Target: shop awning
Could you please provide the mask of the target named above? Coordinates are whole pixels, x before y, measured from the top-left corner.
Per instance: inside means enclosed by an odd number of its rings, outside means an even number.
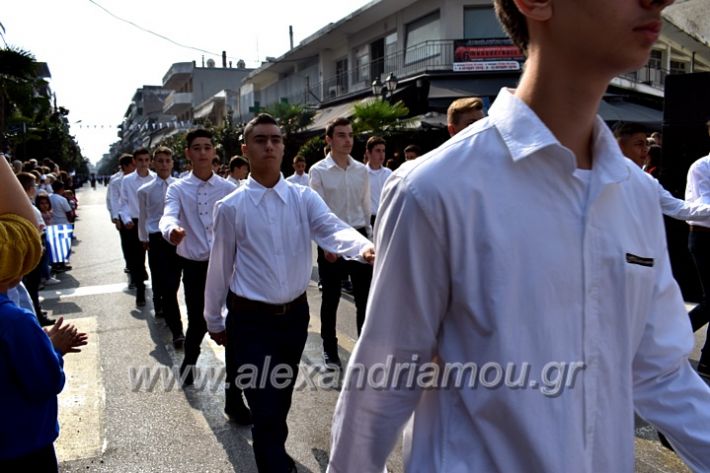
[[[429,99],[453,99],[472,96],[479,97],[496,97],[502,87],[515,87],[518,81],[518,77],[483,77],[475,78],[447,79],[437,79],[431,80],[429,90]]]
[[[600,104],[598,114],[606,121],[613,121],[634,122],[648,124],[661,125],[663,121],[663,112],[652,108],[630,102],[617,98],[606,98]]]

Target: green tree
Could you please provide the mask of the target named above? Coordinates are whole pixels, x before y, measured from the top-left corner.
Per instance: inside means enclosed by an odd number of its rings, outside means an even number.
[[[407,127],[412,120],[403,118],[409,114],[409,110],[400,100],[395,105],[383,100],[374,100],[354,105],[353,126],[353,130],[355,134],[369,133],[377,135],[388,136]]]
[[[276,119],[283,131],[286,138],[305,129],[312,123],[316,112],[299,104],[290,104],[286,102],[278,102],[262,109],[262,111],[271,115]]]

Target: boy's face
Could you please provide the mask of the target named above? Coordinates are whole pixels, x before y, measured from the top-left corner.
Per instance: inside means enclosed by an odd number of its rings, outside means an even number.
[[[143,153],[136,156],[135,157],[136,170],[140,172],[147,172],[149,169],[151,158],[150,160],[150,155],[146,153]]]
[[[294,170],[297,175],[303,175],[305,171],[306,165],[306,163],[301,161],[297,161],[293,166]]]
[[[262,175],[276,172],[280,172],[284,151],[284,144],[280,128],[272,124],[259,124],[254,127],[248,137],[246,143],[242,145],[242,151],[244,155],[248,157],[252,173],[256,175]]]
[[[159,153],[154,156],[153,163],[156,173],[163,179],[169,177],[173,167],[173,161],[171,156],[167,154],[163,153]]]
[[[645,133],[636,133],[628,137],[620,138],[619,143],[622,153],[628,158],[641,167],[645,164],[648,158],[648,146]]]
[[[374,169],[379,169],[382,165],[384,161],[386,148],[384,144],[378,144],[373,146],[372,150],[365,152],[367,153],[368,161],[369,165]]]
[[[185,151],[187,157],[195,170],[203,171],[212,169],[212,161],[216,153],[213,143],[208,137],[198,137],[193,139],[191,143]]]
[[[559,67],[573,66],[572,62],[579,64],[593,71],[598,71],[606,76],[635,70],[643,66],[648,60],[651,48],[660,35],[661,25],[661,11],[674,0],[552,0],[550,8],[550,20],[547,25],[540,24],[536,34],[545,36],[549,41],[544,46],[553,51],[560,61]]]
[[[331,148],[331,153],[340,156],[346,156],[351,153],[353,145],[353,133],[351,125],[341,125],[334,127],[334,128],[332,137],[326,136],[326,142]]]
[[[246,179],[248,174],[249,168],[247,165],[246,165],[235,167],[231,175],[234,179],[241,180]]]

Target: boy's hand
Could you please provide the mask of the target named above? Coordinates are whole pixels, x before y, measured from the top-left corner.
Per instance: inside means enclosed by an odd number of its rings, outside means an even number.
[[[366,262],[370,264],[374,264],[375,258],[375,250],[373,246],[366,248],[362,253],[362,257],[366,260]]]
[[[327,262],[332,263],[336,262],[338,258],[338,255],[334,253],[330,253],[330,252],[324,250],[324,256]]]
[[[185,235],[185,230],[181,227],[175,227],[170,233],[170,242],[176,245],[180,244],[180,242],[184,239]]]

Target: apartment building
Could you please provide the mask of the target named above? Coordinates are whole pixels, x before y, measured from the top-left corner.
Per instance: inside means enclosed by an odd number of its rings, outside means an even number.
[[[473,95],[483,97],[488,104],[503,86],[515,87],[525,59],[507,39],[496,19],[491,0],[382,0],[374,1],[336,22],[328,25],[307,38],[282,56],[264,64],[246,77],[240,89],[239,115],[248,118],[261,108],[278,101],[303,104],[319,109],[312,129],[322,128],[332,116],[351,114],[354,103],[373,95],[373,82],[378,82],[387,94],[404,101],[414,116],[430,111],[443,111],[454,98]],[[607,97],[599,111],[608,121],[629,120],[660,123],[664,81],[668,74],[710,70],[710,48],[706,39],[688,32],[682,18],[688,17],[687,1],[669,9],[664,18],[664,32],[645,68],[618,77],[610,85]],[[387,90],[387,79],[397,78],[395,90]]]

